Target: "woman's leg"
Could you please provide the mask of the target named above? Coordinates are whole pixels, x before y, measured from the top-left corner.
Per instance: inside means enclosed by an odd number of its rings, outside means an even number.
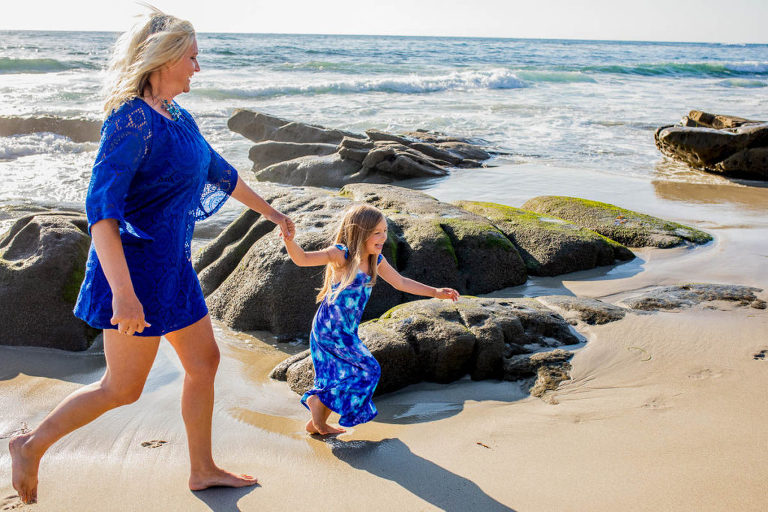
[[[49,447],[62,437],[92,421],[108,410],[136,401],[140,396],[158,349],[159,337],[136,337],[119,334],[116,330],[104,330],[104,349],[106,360],[106,371],[100,381],[83,387],[68,396],[31,432],[14,438],[9,444],[12,460],[12,483],[24,503],[34,503],[37,498],[37,474],[40,460]]]
[[[256,478],[246,475],[236,475],[218,468],[212,459],[211,430],[214,396],[214,381],[220,357],[219,350],[215,340],[209,316],[208,315],[191,326],[165,335],[178,354],[185,371],[185,377],[182,398],[182,412],[188,439],[191,468],[189,484],[191,490],[199,490],[214,486],[224,486],[239,487],[257,484]]]

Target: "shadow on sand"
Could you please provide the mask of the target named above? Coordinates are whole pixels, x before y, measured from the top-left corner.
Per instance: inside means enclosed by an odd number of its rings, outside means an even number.
[[[492,498],[473,482],[413,453],[400,439],[390,438],[379,441],[344,441],[332,437],[324,440],[330,446],[334,456],[354,468],[366,471],[381,478],[393,481],[408,491],[434,506],[447,512],[484,511],[500,511],[515,512],[512,508]]]
[[[258,483],[257,485],[239,488],[221,487],[214,487],[199,491],[192,491],[192,494],[210,508],[213,512],[240,512],[238,502],[246,495],[260,487]]]

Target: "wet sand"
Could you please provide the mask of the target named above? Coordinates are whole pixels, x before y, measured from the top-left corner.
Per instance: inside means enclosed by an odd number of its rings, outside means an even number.
[[[179,398],[184,374],[171,348],[164,342],[139,402],[111,412],[61,440],[42,460],[38,510],[284,510],[312,508],[335,510],[514,510],[518,511],[699,510],[763,510],[768,469],[765,459],[768,417],[768,359],[754,356],[768,347],[768,311],[723,306],[724,310],[699,309],[629,316],[615,323],[579,329],[590,341],[573,356],[571,378],[552,394],[556,405],[531,397],[519,383],[463,380],[447,385],[424,383],[378,398],[379,418],[334,439],[318,440],[302,433],[307,413],[285,384],[266,378],[275,363],[304,347],[273,343],[267,333],[238,333],[216,325],[223,356],[218,378],[214,422],[214,452],[221,466],[259,476],[261,486],[236,490],[220,489],[191,493],[186,487],[188,464]],[[496,201],[516,206],[538,194],[565,194],[601,200],[695,226],[713,233],[715,241],[705,247],[637,251],[638,259],[624,264],[551,278],[532,278],[528,284],[494,293],[509,296],[561,293],[603,298],[610,301],[647,286],[695,281],[749,285],[768,289],[768,188],[729,182],[696,174],[675,182],[664,169],[654,181],[598,173],[520,166],[458,173],[437,183],[411,183],[443,200],[468,199]],[[71,354],[48,350],[0,347],[0,436],[38,421],[70,391],[101,376],[104,358],[97,353]],[[0,509],[18,504],[12,496],[6,438],[0,439]]]

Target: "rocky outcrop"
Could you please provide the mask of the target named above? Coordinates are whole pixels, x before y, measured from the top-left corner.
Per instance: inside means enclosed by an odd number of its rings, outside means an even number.
[[[686,284],[650,289],[622,300],[621,304],[633,309],[646,311],[669,310],[687,308],[699,305],[705,302],[723,301],[732,303],[738,306],[749,306],[756,309],[766,309],[766,302],[756,296],[762,290],[758,288],[734,285],[712,284],[698,283],[700,284]]]
[[[634,258],[634,254],[624,246],[593,231],[581,228],[569,222],[557,218],[542,216],[533,212],[494,203],[460,201],[454,204],[462,208],[487,218],[513,243],[525,262],[528,273],[532,275],[550,276],[612,264],[617,260],[629,260]]]
[[[465,294],[479,294],[523,283],[527,278],[524,264],[511,242],[485,218],[436,200],[422,193],[385,185],[354,184],[344,188],[341,196],[322,189],[266,185],[259,188],[259,193],[281,211],[292,216],[297,225],[297,242],[308,251],[328,246],[343,211],[355,201],[370,203],[382,209],[388,218],[389,238],[383,250],[384,257],[403,275],[436,286],[450,286]],[[323,268],[298,267],[290,261],[280,239],[273,233],[274,225],[247,210],[214,240],[195,255],[194,261],[212,316],[239,330],[269,330],[281,337],[307,336],[316,307],[314,297],[322,282]],[[396,305],[416,298],[399,292],[381,280],[374,289],[364,318],[374,318]]]
[[[566,321],[533,299],[493,299],[463,298],[456,303],[434,299],[416,301],[401,305],[389,311],[377,319],[361,324],[358,333],[382,367],[382,374],[376,393],[390,392],[423,380],[446,383],[456,380],[468,374],[474,379],[516,379],[536,376],[539,368],[555,361],[539,355],[532,356],[533,351],[578,343],[582,340],[570,328]],[[292,390],[300,394],[312,387],[313,373],[309,351],[305,351],[278,365],[269,376],[287,381]],[[527,363],[522,363],[521,354],[525,354]]]
[[[71,350],[84,350],[89,347],[98,332],[74,316],[72,312],[84,275],[85,265],[90,244],[86,218],[81,214],[65,212],[51,212],[25,216],[16,221],[8,232],[0,238],[0,323],[3,327],[0,344],[47,347]]]
[[[467,139],[454,138],[431,132],[417,131],[401,136],[368,129],[364,135],[299,123],[245,110],[237,110],[229,120],[229,128],[258,143],[250,150],[249,157],[254,163],[253,169],[259,180],[298,185],[331,187],[338,188],[349,183],[387,183],[408,178],[445,176],[450,167],[478,167],[493,155]]]
[[[416,301],[397,306],[377,319],[361,324],[358,334],[382,367],[381,377],[376,394],[390,392],[420,381],[451,382],[468,374],[474,379],[531,380],[530,393],[552,404],[558,403],[550,393],[569,377],[571,352],[558,347],[580,343],[585,340],[568,325],[603,324],[620,320],[633,311],[644,312],[702,306],[711,309],[728,309],[717,304],[722,301],[729,301],[736,305],[765,309],[767,304],[756,295],[761,289],[731,285],[705,284],[688,284],[650,289],[621,301],[625,307],[590,298],[565,296],[509,299],[471,298],[464,297],[455,303],[433,299]],[[302,394],[312,386],[314,377],[310,353],[306,350],[287,359],[275,367],[270,374],[271,378],[287,382],[294,392]]]
[[[606,203],[564,196],[540,196],[527,201],[521,208],[541,214],[566,220],[580,227],[594,231],[619,243],[629,247],[652,247],[669,248],[686,243],[701,244],[711,241],[712,237],[708,234],[688,226],[629,210]]]
[[[663,126],[657,129],[654,135],[656,146],[666,156],[696,168],[729,176],[753,179],[768,180],[768,123],[730,116],[711,114],[694,110],[684,117],[680,125]]]
[[[19,134],[26,134],[42,132],[50,132],[66,136],[75,142],[98,142],[100,137],[101,122],[81,119],[69,119],[50,116],[32,117],[26,117],[0,116],[0,136],[4,137]]]

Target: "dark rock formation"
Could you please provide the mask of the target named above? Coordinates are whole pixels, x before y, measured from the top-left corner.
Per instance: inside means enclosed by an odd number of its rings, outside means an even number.
[[[28,118],[0,116],[0,136],[9,136],[19,134],[26,134],[42,132],[50,132],[66,136],[75,142],[98,142],[100,137],[101,122],[81,119],[69,119],[50,116],[45,116]]]
[[[61,212],[51,212],[25,216],[16,221],[8,232],[0,238],[0,323],[3,327],[0,344],[47,347],[71,350],[86,350],[98,332],[74,316],[72,312],[84,275],[86,261],[90,243],[85,216],[77,213]]]
[[[711,284],[684,284],[651,289],[621,301],[621,303],[633,309],[647,311],[668,310],[686,308],[698,305],[704,302],[723,301],[734,303],[738,306],[750,306],[756,309],[766,309],[766,301],[757,297],[756,293],[762,291],[758,288],[735,285]]]
[[[359,335],[382,366],[382,376],[377,389],[378,394],[393,391],[422,380],[447,383],[469,374],[474,379],[515,379],[536,376],[540,367],[561,363],[571,356],[530,354],[535,350],[579,343],[580,339],[570,328],[565,320],[533,299],[462,299],[456,303],[434,299],[416,301],[401,305],[387,312],[378,319],[360,325]],[[287,381],[292,390],[301,394],[312,386],[313,372],[309,351],[305,351],[278,365],[269,376]],[[520,354],[524,354],[526,363],[521,362]]]
[[[229,120],[229,128],[258,143],[250,150],[249,157],[254,163],[253,169],[259,180],[299,185],[322,186],[338,188],[349,183],[387,183],[408,178],[445,176],[449,167],[478,167],[493,155],[467,139],[453,138],[430,132],[411,132],[404,137],[375,130],[367,130],[364,135],[299,123],[245,110],[237,110]]]
[[[615,260],[628,260],[634,258],[634,254],[624,246],[590,230],[581,228],[571,223],[555,218],[542,216],[533,212],[494,203],[460,201],[454,204],[464,209],[486,217],[513,243],[525,262],[528,273],[532,275],[551,276],[581,270],[591,269],[597,266],[613,264]]]
[[[595,299],[582,297],[562,296],[543,296],[537,297],[537,300],[546,306],[562,315],[567,320],[571,320],[580,321],[590,325],[599,325],[615,321],[620,320],[626,315],[627,310],[621,307]]]
[[[629,247],[655,247],[666,248],[680,245],[686,242],[701,244],[711,241],[712,237],[706,233],[684,225],[622,208],[606,203],[564,196],[540,196],[529,200],[521,208],[566,220],[583,228],[591,230]]]
[[[665,155],[696,168],[729,176],[753,179],[768,180],[768,123],[729,116],[711,114],[693,110],[683,119],[681,125],[663,126],[657,129],[654,135],[656,146]]]
[[[307,250],[315,250],[329,245],[343,211],[355,201],[372,203],[383,210],[388,219],[389,237],[383,252],[389,263],[405,276],[436,286],[449,286],[470,294],[484,293],[525,282],[527,278],[523,261],[508,239],[484,218],[448,204],[442,203],[422,193],[391,186],[356,184],[345,187],[340,195],[321,189],[266,185],[259,188],[259,193],[277,208],[291,216],[297,224],[297,242]],[[195,255],[194,261],[212,316],[239,330],[269,330],[281,337],[307,336],[316,307],[314,298],[322,280],[323,268],[298,267],[290,261],[280,239],[273,233],[274,225],[248,210],[229,226],[212,242]],[[401,293],[380,279],[375,287],[364,318],[374,318],[395,305],[417,298]]]

